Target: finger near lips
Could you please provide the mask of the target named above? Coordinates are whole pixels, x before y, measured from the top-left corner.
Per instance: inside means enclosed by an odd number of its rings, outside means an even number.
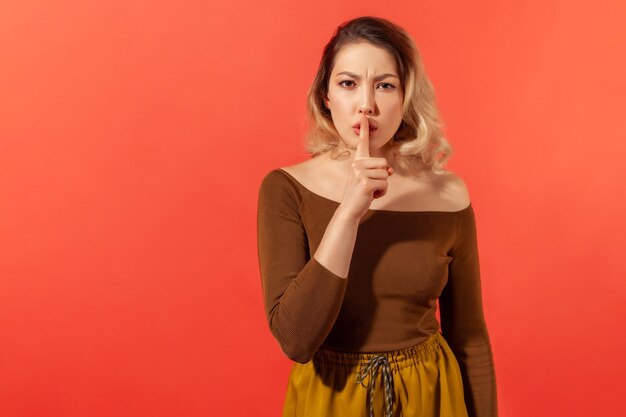
[[[374,163],[374,160],[370,160],[369,147],[369,121],[366,115],[361,115],[359,137],[356,149],[354,159],[368,159],[367,163]],[[373,194],[373,198],[376,199],[386,195],[386,179],[393,173],[393,169],[389,166],[385,164],[386,166],[371,170],[367,173],[369,177],[379,183]]]
[[[369,121],[367,117],[368,116],[362,115],[361,119],[359,137],[363,140],[369,140]]]
[[[365,158],[369,157],[369,123],[367,117],[364,115],[361,116],[360,126],[359,139],[356,150],[355,154],[355,158]]]

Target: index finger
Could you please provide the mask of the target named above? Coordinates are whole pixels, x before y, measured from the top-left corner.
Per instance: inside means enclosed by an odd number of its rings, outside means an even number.
[[[369,150],[369,122],[366,116],[363,114],[361,117],[360,130],[359,137],[355,153],[354,159],[361,159],[370,157]]]

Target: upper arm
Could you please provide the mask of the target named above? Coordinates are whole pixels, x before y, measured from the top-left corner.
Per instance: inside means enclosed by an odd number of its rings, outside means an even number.
[[[451,260],[448,270],[448,279],[439,299],[442,333],[452,340],[470,340],[476,337],[483,338],[486,333],[486,325],[484,319],[482,303],[481,278],[476,221],[474,210],[471,206],[466,210],[470,204],[470,198],[466,183],[459,176],[455,175],[448,180],[448,189],[451,200],[458,204],[457,210],[461,211],[455,216],[455,229],[454,240],[449,253]]]
[[[319,347],[330,331],[339,312],[348,281],[336,275],[309,255],[308,239],[301,214],[302,198],[295,186],[280,172],[272,171],[263,181],[260,188],[257,227],[258,251],[266,314],[272,332],[287,356],[295,361],[304,362],[308,361]]]
[[[280,172],[275,170],[266,175],[259,188],[257,219],[257,245],[260,269],[265,299],[265,307],[268,318],[287,287],[303,268],[308,259],[308,243],[303,223],[300,214],[299,200],[297,192]]]

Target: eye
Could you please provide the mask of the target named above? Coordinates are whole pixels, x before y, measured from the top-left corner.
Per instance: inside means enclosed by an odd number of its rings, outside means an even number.
[[[338,84],[341,86],[347,86],[343,83],[354,83],[353,81],[349,80],[345,80],[343,81],[342,81]]]
[[[395,88],[395,86],[391,84],[387,83],[382,83],[378,85],[381,86],[388,86],[385,88],[382,89],[391,89]]]

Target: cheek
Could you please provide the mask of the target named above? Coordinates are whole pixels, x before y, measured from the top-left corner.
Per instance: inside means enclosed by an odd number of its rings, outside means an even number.
[[[389,110],[389,114],[393,115],[391,119],[393,122],[393,124],[400,124],[402,120],[403,114],[403,108],[402,103],[401,101],[397,101],[392,104],[392,105]]]
[[[345,124],[350,122],[352,118],[349,109],[345,104],[340,101],[334,100],[336,101],[331,101],[331,114],[333,121],[335,124],[337,129],[341,129],[346,127]]]
[[[335,95],[331,97],[330,98],[330,103],[331,107],[336,114],[337,112],[337,115],[345,115],[345,114],[349,107],[349,104],[347,99],[341,95]]]

